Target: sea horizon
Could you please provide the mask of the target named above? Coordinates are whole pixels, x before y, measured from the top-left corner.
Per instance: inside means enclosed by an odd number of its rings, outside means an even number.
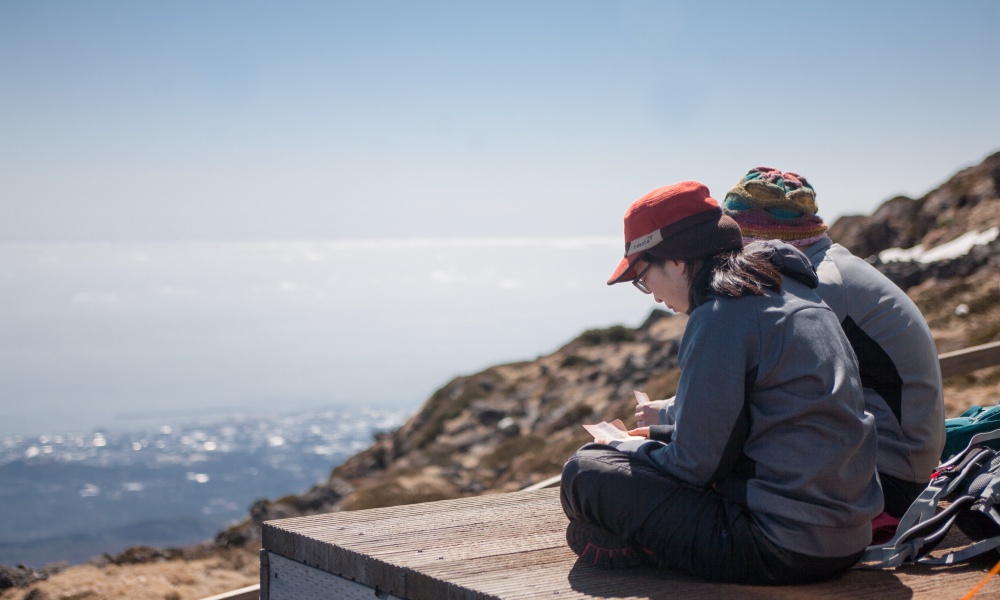
[[[455,377],[507,362],[530,360],[553,351],[586,329],[622,324],[636,327],[654,307],[647,296],[604,282],[622,255],[622,241],[611,236],[507,237],[480,238],[403,238],[336,240],[199,241],[0,241],[0,361],[9,366],[0,376],[0,395],[8,409],[0,435],[31,435],[98,428],[124,429],[147,415],[267,410],[274,405],[300,409],[329,404],[363,404],[414,411],[436,390]]]

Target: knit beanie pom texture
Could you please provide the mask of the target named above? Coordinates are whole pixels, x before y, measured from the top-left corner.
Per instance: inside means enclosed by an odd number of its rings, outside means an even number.
[[[818,215],[815,190],[805,178],[797,174],[768,167],[756,167],[748,172],[727,194],[722,207],[724,212],[739,223],[745,241],[780,239],[798,246],[807,246],[825,237],[828,227]]]

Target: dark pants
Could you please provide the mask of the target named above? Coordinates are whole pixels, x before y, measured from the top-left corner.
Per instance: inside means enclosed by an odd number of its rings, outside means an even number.
[[[880,472],[879,476],[884,496],[884,508],[885,512],[896,519],[900,519],[912,503],[927,486],[927,483],[921,484],[910,482],[893,477]]]
[[[801,583],[825,579],[847,569],[857,562],[861,554],[838,558],[813,557],[782,549],[769,541],[753,521],[748,509],[726,499],[712,489],[702,489],[682,482],[609,446],[588,443],[565,464],[562,476],[561,499],[564,511],[569,518],[594,524],[653,553],[663,567],[683,570],[703,579],[744,584],[780,584]]]

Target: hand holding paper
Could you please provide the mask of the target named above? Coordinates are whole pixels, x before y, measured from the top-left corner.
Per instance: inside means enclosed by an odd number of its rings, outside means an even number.
[[[637,403],[635,410],[636,423],[637,427],[647,427],[651,425],[664,424],[662,425],[672,424],[673,420],[673,410],[674,398],[670,398],[661,400],[650,400],[644,392],[635,391]]]
[[[606,442],[612,440],[640,440],[646,438],[639,436],[633,436],[629,434],[624,424],[619,418],[610,423],[606,422],[602,422],[594,425],[584,424],[583,427],[594,436],[595,442]]]

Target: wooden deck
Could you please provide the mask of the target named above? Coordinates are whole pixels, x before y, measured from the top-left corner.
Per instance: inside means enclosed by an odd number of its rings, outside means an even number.
[[[982,580],[999,557],[995,554],[967,565],[934,568],[921,566],[879,571],[855,569],[836,579],[806,586],[764,587],[712,584],[676,572],[652,570],[602,571],[579,562],[564,540],[566,521],[559,504],[557,489],[538,490],[265,522],[263,536],[261,598],[265,600],[292,598],[401,598],[409,600],[535,599],[548,598],[570,599],[621,598],[639,599],[714,598],[800,598],[959,599]],[[334,577],[355,582],[369,591],[352,596],[337,591]],[[992,577],[976,598],[1000,598],[1000,577]],[[950,547],[964,545],[965,541],[957,534],[944,543]]]

